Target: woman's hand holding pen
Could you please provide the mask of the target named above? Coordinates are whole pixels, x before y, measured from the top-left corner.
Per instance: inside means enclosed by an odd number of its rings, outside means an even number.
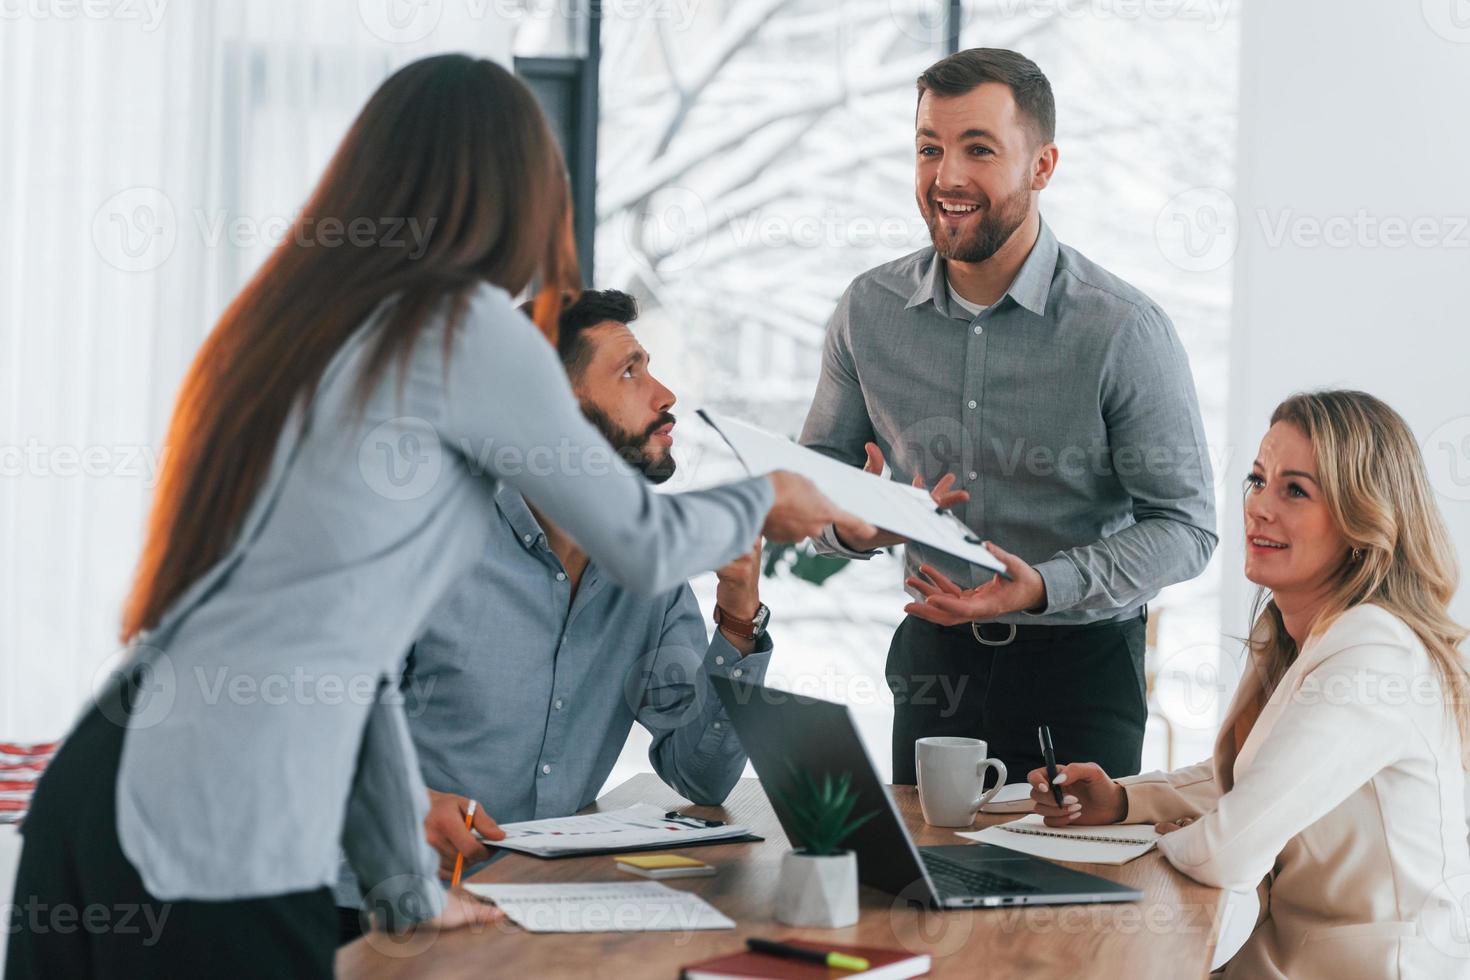
[[[1102,768],[1094,763],[1073,763],[1057,767],[1055,785],[1063,791],[1062,804],[1057,803],[1044,766],[1028,772],[1027,780],[1031,787],[1030,797],[1035,804],[1035,812],[1043,817],[1046,825],[1056,827],[1120,823],[1127,816],[1127,795],[1123,787],[1109,777]]]
[[[851,537],[840,528],[838,536],[842,544],[854,550],[865,551],[889,547],[904,543],[906,539],[890,532],[876,529],[873,535]],[[953,474],[944,474],[929,494],[938,508],[949,509],[970,499],[968,491],[953,489],[956,478]],[[885,465],[884,456],[875,442],[866,442],[865,449],[867,458],[862,470],[873,475],[881,475]],[[923,490],[927,486],[921,475],[915,475],[912,485]]]

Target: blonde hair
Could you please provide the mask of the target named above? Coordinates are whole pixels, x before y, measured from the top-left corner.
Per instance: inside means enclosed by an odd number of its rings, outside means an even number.
[[[1319,635],[1340,615],[1363,602],[1377,604],[1401,619],[1423,643],[1440,677],[1448,710],[1461,732],[1462,764],[1470,769],[1470,677],[1458,649],[1468,631],[1449,616],[1448,605],[1458,585],[1458,571],[1453,547],[1432,493],[1419,447],[1404,419],[1380,399],[1358,390],[1330,390],[1292,395],[1276,407],[1270,423],[1288,422],[1308,437],[1315,455],[1318,481],[1334,524],[1349,543],[1326,605],[1313,623],[1312,634]],[[1268,687],[1273,687],[1297,655],[1297,646],[1285,629],[1277,604],[1263,588],[1257,598],[1250,646],[1264,657]]]

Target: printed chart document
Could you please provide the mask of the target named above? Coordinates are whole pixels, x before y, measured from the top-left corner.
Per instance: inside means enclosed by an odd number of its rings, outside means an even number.
[[[753,477],[784,469],[809,478],[835,505],[885,530],[1004,575],[1004,564],[987,550],[967,525],[949,513],[939,511],[927,491],[849,466],[748,423],[701,409],[698,414],[720,433]]]
[[[660,848],[676,848],[690,844],[748,836],[749,830],[743,826],[724,824],[709,826],[697,818],[677,815],[671,818],[660,808],[647,804],[637,804],[625,809],[608,812],[502,824],[505,840],[485,842],[492,846],[542,857]]]
[[[675,889],[658,882],[573,882],[554,884],[465,884],[467,890],[494,903],[513,921],[531,933],[582,933],[705,930],[734,928],[735,923],[697,895]]]
[[[1124,864],[1148,852],[1161,836],[1149,825],[1110,825],[1056,828],[1046,826],[1042,815],[1032,814],[1018,820],[972,832],[959,832],[958,836],[984,843],[994,844],[1047,860],[1114,865]]]

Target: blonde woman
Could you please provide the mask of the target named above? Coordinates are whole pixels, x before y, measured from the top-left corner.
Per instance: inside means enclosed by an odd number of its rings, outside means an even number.
[[[1470,683],[1458,646],[1467,633],[1445,611],[1458,583],[1453,550],[1431,494],[1418,446],[1404,420],[1383,402],[1359,391],[1328,391],[1294,396],[1277,407],[1245,486],[1246,577],[1263,589],[1246,668],[1209,761],[1184,769],[1112,780],[1092,762],[1063,765],[1055,781],[1066,793],[1057,807],[1042,768],[1028,774],[1037,811],[1052,825],[1153,823],[1166,835],[1159,849],[1178,870],[1207,885],[1260,892],[1262,916],[1245,944],[1222,970],[1229,978],[1429,978],[1470,976],[1463,907],[1454,903],[1470,886],[1465,803],[1465,747],[1470,744]]]

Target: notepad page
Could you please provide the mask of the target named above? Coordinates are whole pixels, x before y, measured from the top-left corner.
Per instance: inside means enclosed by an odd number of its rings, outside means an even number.
[[[514,922],[531,933],[583,933],[704,930],[734,928],[735,923],[697,895],[654,882],[575,882],[556,884],[466,884],[467,891],[493,902]]]
[[[990,827],[977,832],[960,832],[958,836],[984,843],[996,845],[1049,860],[1114,865],[1124,864],[1146,853],[1154,847],[1160,836],[1150,825],[1115,825],[1056,828],[1046,826],[1043,817],[1033,814],[1010,823]]]

